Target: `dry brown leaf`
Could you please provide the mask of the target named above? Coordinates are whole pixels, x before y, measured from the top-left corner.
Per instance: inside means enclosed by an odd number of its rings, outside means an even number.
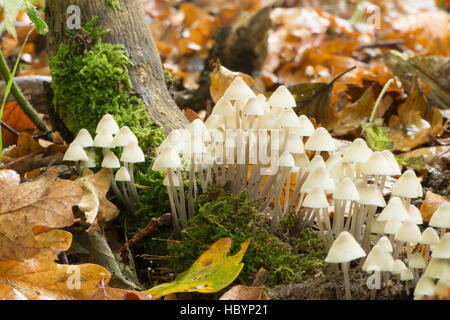
[[[17,140],[16,146],[12,149],[8,155],[9,157],[14,158],[19,158],[32,153],[35,152],[40,151],[44,149],[37,141],[33,139],[31,135],[25,132],[21,132]]]
[[[38,233],[36,227],[41,226],[48,228],[60,228],[73,224],[74,219],[72,207],[80,201],[82,193],[81,188],[74,182],[67,180],[55,180],[57,176],[56,170],[52,169],[38,180],[31,182],[20,184],[20,179],[17,173],[7,170],[0,171],[0,260],[7,259],[21,261],[37,254],[41,248],[33,233]]]
[[[264,287],[258,287],[239,285],[235,285],[229,290],[224,294],[222,296],[219,300],[264,300]]]
[[[99,226],[98,222],[106,222],[115,218],[119,213],[119,209],[111,202],[106,197],[108,191],[110,187],[112,175],[111,170],[103,167],[96,175],[91,170],[84,168],[82,177],[76,181],[83,190],[83,195],[78,206],[81,211],[84,212],[86,218],[86,222],[93,225],[90,229],[91,232],[97,230]]]
[[[211,75],[210,95],[215,103],[222,97],[225,91],[234,78],[238,77],[238,76],[242,78],[248,86],[251,86],[254,81],[252,77],[244,73],[231,71],[220,64],[220,62],[217,62],[215,67]]]
[[[431,218],[434,213],[443,202],[446,201],[450,202],[450,199],[444,197],[434,193],[430,191],[428,191],[426,195],[426,197],[420,207],[420,211],[424,222],[429,222]]]

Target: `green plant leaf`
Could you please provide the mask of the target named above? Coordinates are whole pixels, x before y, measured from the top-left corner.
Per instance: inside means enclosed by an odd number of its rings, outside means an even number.
[[[391,150],[394,148],[394,144],[390,137],[390,131],[388,127],[382,127],[383,119],[376,119],[371,123],[361,124],[364,134],[366,135],[366,139],[368,143],[369,147],[375,151]]]
[[[244,265],[241,261],[251,240],[247,239],[241,246],[240,251],[233,256],[228,255],[232,242],[230,238],[222,238],[214,243],[211,247],[200,256],[189,269],[181,274],[173,281],[169,283],[165,283],[152,288],[143,293],[150,294],[156,299],[172,293],[183,292],[194,292],[211,293],[219,291],[229,285],[240,273]]]
[[[37,32],[42,35],[46,35],[48,32],[48,26],[45,21],[41,18],[36,8],[32,5],[31,5],[27,7],[27,14],[31,21],[33,22],[37,29]]]

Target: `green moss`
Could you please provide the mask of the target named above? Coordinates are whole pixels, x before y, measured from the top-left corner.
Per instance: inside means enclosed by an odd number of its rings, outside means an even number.
[[[244,267],[238,279],[239,283],[251,284],[257,271],[261,266],[270,272],[266,286],[272,286],[276,284],[303,280],[306,276],[311,274],[321,265],[323,257],[323,247],[316,233],[312,231],[306,231],[293,235],[284,230],[276,235],[269,233],[270,223],[268,216],[255,210],[255,201],[248,198],[245,194],[237,195],[229,195],[218,189],[200,196],[196,202],[197,214],[189,223],[188,228],[182,231],[182,241],[173,245],[169,248],[169,255],[176,257],[170,261],[170,266],[179,272],[186,270],[212,243],[224,237],[230,237],[233,241],[233,250],[238,250],[241,243],[251,237],[251,243],[243,259]]]
[[[118,1],[116,0],[107,0],[107,5],[113,9],[114,10],[120,10],[120,6]]]

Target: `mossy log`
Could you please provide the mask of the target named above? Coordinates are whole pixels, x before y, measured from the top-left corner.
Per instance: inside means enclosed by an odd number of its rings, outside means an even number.
[[[186,120],[181,111],[173,100],[165,85],[163,68],[140,0],[115,0],[115,6],[111,6],[107,0],[47,0],[46,5],[46,19],[49,26],[49,52],[50,56],[56,53],[60,45],[66,42],[68,36],[67,31],[67,20],[70,15],[66,13],[69,6],[76,5],[81,9],[81,23],[86,23],[97,17],[96,25],[111,30],[101,38],[106,43],[123,45],[125,51],[133,65],[128,66],[128,70],[133,89],[139,97],[141,97],[149,112],[152,120],[164,128],[166,133],[172,129],[184,126]]]

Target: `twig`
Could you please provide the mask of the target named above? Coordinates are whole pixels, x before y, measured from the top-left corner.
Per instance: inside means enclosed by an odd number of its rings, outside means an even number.
[[[15,131],[14,129],[4,122],[2,121],[0,121],[0,125],[2,126],[11,133],[17,137],[19,136],[19,132]]]

